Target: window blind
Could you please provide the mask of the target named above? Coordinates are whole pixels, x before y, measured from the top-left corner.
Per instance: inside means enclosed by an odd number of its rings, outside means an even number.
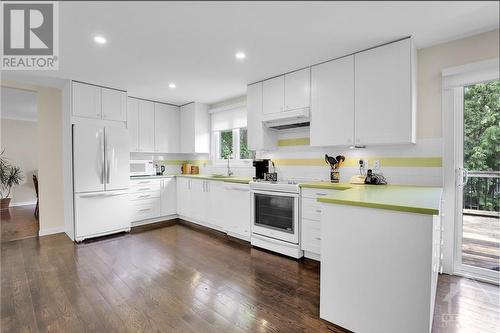
[[[213,113],[212,112],[211,117],[212,131],[219,131],[228,130],[232,129],[237,128],[247,127],[247,115],[246,108],[242,107],[237,108]]]

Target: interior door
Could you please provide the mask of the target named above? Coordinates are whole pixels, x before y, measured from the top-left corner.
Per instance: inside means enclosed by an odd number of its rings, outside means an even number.
[[[73,127],[73,157],[74,179],[74,184],[75,192],[95,192],[104,190],[105,176],[104,168],[105,164],[104,159],[104,128],[100,126],[81,124],[75,124]]]
[[[129,137],[128,132],[126,129],[114,127],[105,127],[105,173],[106,177],[105,182],[105,186],[106,190],[116,190],[129,188],[130,176],[129,165],[130,163],[129,158]]]
[[[500,105],[499,101],[500,91],[500,82],[496,80],[472,85],[457,89],[457,93],[463,102],[457,109],[456,134],[456,199],[456,225],[457,223],[455,270],[459,273],[477,278],[487,279],[497,283],[500,281],[500,221],[499,216],[500,194],[500,163],[497,150],[500,145],[500,138],[492,133],[500,133]]]

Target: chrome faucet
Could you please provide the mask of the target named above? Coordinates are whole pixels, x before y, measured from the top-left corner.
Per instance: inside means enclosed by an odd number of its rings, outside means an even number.
[[[230,158],[228,155],[227,162],[227,176],[230,177],[234,174],[233,173],[230,168]]]

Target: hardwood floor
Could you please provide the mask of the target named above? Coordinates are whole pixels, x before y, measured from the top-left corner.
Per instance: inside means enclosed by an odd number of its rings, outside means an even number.
[[[75,245],[63,234],[1,243],[1,332],[39,331],[44,332],[300,332],[345,332],[329,323],[319,319],[319,264],[305,259],[298,261],[256,249],[218,234],[204,231],[181,224],[126,234]],[[452,301],[460,310],[469,331],[493,332],[498,323],[498,287],[485,285],[493,298],[475,297],[480,294],[466,279],[445,276],[440,278],[436,319],[447,313],[443,299],[451,285],[458,285],[460,292]],[[435,322],[433,332],[464,332],[459,329],[442,328],[439,322]]]
[[[34,217],[34,213],[36,205],[27,205],[23,206],[18,206],[3,210],[0,210],[0,217],[1,241],[9,241],[38,236],[39,226],[38,220]]]

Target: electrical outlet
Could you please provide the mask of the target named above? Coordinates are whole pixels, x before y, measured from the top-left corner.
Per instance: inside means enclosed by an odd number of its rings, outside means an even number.
[[[374,162],[373,169],[377,170],[380,169],[380,160],[375,160]]]

